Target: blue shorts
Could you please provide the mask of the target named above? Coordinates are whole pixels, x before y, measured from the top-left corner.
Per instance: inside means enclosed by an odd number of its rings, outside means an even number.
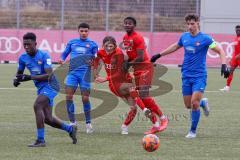
[[[206,89],[207,81],[207,76],[203,76],[205,77],[194,77],[182,78],[182,92],[183,96],[191,95],[195,92],[200,92],[204,93],[205,87]]]
[[[48,85],[46,85],[37,90],[37,94],[39,95],[43,95],[47,97],[48,97],[49,101],[49,106],[52,107],[53,107],[53,103],[54,99],[57,94],[57,91],[53,89]]]
[[[69,72],[65,80],[65,85],[68,87],[72,87],[76,89],[78,86],[79,84],[81,91],[84,90],[90,90],[91,86],[91,70],[85,70],[83,71],[73,71]]]

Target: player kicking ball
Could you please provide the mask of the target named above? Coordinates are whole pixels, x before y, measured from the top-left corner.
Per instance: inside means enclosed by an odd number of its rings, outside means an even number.
[[[122,66],[124,62],[124,55],[121,50],[121,49],[117,47],[116,42],[116,41],[113,37],[109,36],[108,36],[104,38],[103,43],[103,48],[99,50],[97,54],[97,58],[95,59],[94,68],[94,72],[95,82],[98,83],[103,83],[107,81],[109,82],[109,87],[112,92],[117,96],[122,98],[123,99],[131,106],[127,116],[121,128],[122,130],[121,134],[128,134],[128,127],[129,125],[133,120],[136,115],[137,111],[136,103],[139,106],[146,116],[150,118],[153,123],[156,123],[156,117],[150,110],[146,108],[144,104],[140,98],[132,82],[132,78],[130,74],[124,70]],[[101,60],[104,64],[107,75],[107,77],[105,78],[99,76],[98,74],[101,68],[100,62]]]
[[[36,42],[36,35],[33,33],[26,33],[23,37],[23,45],[26,52],[21,55],[18,62],[19,63],[17,72],[16,77],[13,82],[13,86],[17,87],[23,82],[33,80],[35,85],[37,89],[37,97],[35,101],[33,106],[36,120],[37,130],[37,134],[36,132],[37,137],[36,141],[27,147],[46,147],[45,140],[45,123],[51,126],[68,132],[73,144],[77,144],[76,132],[77,134],[77,127],[66,124],[53,116],[52,115],[52,110],[54,97],[57,95],[57,91],[52,88],[48,81],[50,78],[53,84],[57,82],[52,72],[51,60],[48,54],[36,48],[37,43]],[[24,74],[25,67],[30,71],[30,75]]]

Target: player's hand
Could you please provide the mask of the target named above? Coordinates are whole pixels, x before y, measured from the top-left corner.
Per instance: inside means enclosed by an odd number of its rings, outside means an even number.
[[[107,79],[99,76],[95,79],[96,84],[97,83],[103,83],[107,81]]]
[[[21,83],[16,79],[13,79],[13,85],[14,87],[18,87]]]
[[[19,82],[22,82],[32,80],[31,75],[22,74],[18,74],[16,77]]]
[[[130,67],[130,63],[128,61],[124,61],[122,65],[124,71],[127,72]]]
[[[238,61],[240,58],[240,54],[239,54],[235,56],[235,60]]]
[[[161,56],[161,54],[157,54],[153,56],[152,56],[150,61],[153,63],[157,61],[156,60],[160,58]]]
[[[230,73],[229,69],[228,69],[226,64],[222,64],[221,69],[221,76],[224,76],[224,78],[228,78],[230,74]]]

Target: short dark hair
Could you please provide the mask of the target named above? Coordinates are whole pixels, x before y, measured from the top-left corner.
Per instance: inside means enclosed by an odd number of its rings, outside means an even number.
[[[194,20],[196,22],[200,21],[199,20],[199,16],[195,14],[188,14],[185,16],[185,20],[186,22],[189,21]]]
[[[236,27],[236,29],[239,28],[240,28],[240,25],[236,25],[235,29]]]
[[[81,23],[78,25],[78,29],[82,28],[86,28],[90,29],[90,28],[89,24],[85,23]]]
[[[103,40],[103,44],[105,44],[107,42],[114,43],[112,44],[116,45],[116,41],[114,37],[110,36],[106,36]]]
[[[23,40],[32,39],[30,40],[36,41],[36,35],[34,33],[30,32],[26,33],[23,37]]]
[[[123,20],[125,21],[126,20],[132,20],[134,25],[136,26],[137,24],[137,22],[135,18],[133,17],[127,17]]]

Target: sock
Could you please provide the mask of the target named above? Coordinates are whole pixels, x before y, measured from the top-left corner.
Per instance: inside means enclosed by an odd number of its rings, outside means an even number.
[[[135,100],[136,104],[140,107],[138,108],[141,108],[142,111],[145,107],[145,106],[142,100],[138,97],[136,97]]]
[[[192,110],[191,115],[191,131],[194,133],[196,133],[197,126],[200,118],[200,110],[199,109],[197,110]]]
[[[45,133],[45,129],[43,128],[38,128],[37,131],[37,139],[43,142],[44,141]]]
[[[158,106],[155,102],[152,97],[146,97],[148,98],[144,98],[143,101],[144,105],[148,108],[153,112],[156,113],[160,118],[163,114],[161,110],[160,111],[160,106]]]
[[[133,120],[135,118],[137,111],[137,109],[131,109],[128,113],[128,114],[124,122],[124,125],[128,126]]]
[[[233,72],[232,75],[231,73],[227,79],[227,84],[225,85],[230,86],[233,78]]]
[[[85,103],[83,104],[84,108],[84,111],[86,124],[89,123],[91,123],[91,113],[90,115],[91,111],[91,106],[90,102]]]
[[[199,107],[204,107],[204,102],[201,98],[199,105],[201,106]]]
[[[157,118],[155,114],[156,113],[152,113],[152,117],[150,119],[153,125],[154,124],[157,122]]]
[[[153,126],[155,127],[159,127],[160,125],[158,121],[154,123]]]
[[[69,133],[71,133],[73,128],[72,126],[64,123],[61,124],[61,129]]]
[[[76,121],[75,118],[75,107],[73,101],[74,100],[68,100],[67,99],[66,104],[68,115],[70,122],[74,123]]]

